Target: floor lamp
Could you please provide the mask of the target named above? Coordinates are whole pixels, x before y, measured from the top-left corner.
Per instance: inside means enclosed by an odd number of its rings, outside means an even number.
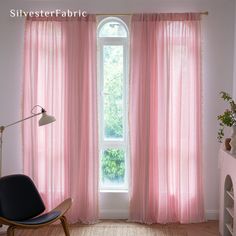
[[[31,113],[32,115],[28,117],[24,118],[20,120],[4,126],[0,126],[0,178],[2,175],[2,153],[3,137],[3,133],[5,129],[16,124],[20,123],[39,115],[42,115],[38,123],[40,127],[41,126],[46,125],[55,121],[56,121],[55,117],[48,115],[47,114],[45,109],[38,105],[37,105],[32,108]],[[36,107],[40,107],[41,111],[37,113],[35,113],[33,112]]]

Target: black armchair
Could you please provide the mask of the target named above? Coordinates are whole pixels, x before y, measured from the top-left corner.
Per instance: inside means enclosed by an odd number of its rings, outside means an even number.
[[[29,177],[24,175],[19,174],[17,175],[11,175],[0,178],[0,224],[9,225],[7,232],[7,236],[14,236],[14,228],[37,228],[41,227],[46,226],[60,219],[66,236],[70,236],[67,221],[65,215],[71,205],[71,198],[67,199],[54,209],[47,213],[42,214],[45,210],[45,206],[38,191],[35,186],[33,182]]]

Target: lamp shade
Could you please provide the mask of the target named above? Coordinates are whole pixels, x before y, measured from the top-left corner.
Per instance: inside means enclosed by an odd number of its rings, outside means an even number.
[[[46,125],[55,121],[56,121],[55,117],[53,116],[47,115],[45,111],[44,113],[43,111],[42,116],[39,121],[39,126],[41,126]]]

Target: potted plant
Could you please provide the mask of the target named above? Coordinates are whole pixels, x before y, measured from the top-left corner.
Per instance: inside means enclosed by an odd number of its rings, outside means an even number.
[[[233,138],[234,135],[235,137],[235,143],[236,141],[236,105],[234,101],[231,96],[227,93],[223,91],[220,92],[221,97],[224,101],[228,102],[229,106],[229,109],[226,109],[223,114],[217,116],[217,118],[219,122],[220,127],[219,127],[217,139],[221,143],[224,136],[224,128],[227,127],[233,127],[233,135],[232,133],[230,144],[231,148],[231,152],[235,153],[236,152],[236,148],[235,150],[232,150],[233,142],[232,144]]]

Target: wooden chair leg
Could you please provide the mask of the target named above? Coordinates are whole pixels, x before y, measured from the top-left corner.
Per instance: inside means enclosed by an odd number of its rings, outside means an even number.
[[[7,236],[14,236],[14,229],[17,227],[13,226],[9,226],[7,230]]]
[[[66,236],[70,236],[68,225],[67,220],[65,216],[63,216],[60,218],[64,231]]]

